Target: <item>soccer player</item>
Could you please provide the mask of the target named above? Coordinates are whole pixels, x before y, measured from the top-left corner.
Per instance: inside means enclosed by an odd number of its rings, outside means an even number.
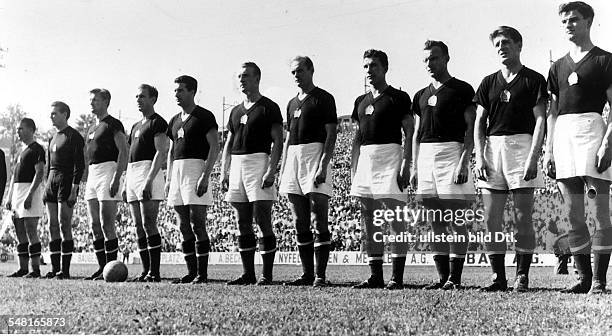
[[[70,279],[70,264],[74,247],[72,232],[72,219],[74,207],[77,200],[79,185],[85,168],[84,155],[84,139],[77,131],[68,125],[68,120],[70,116],[70,107],[62,101],[56,101],[51,104],[52,109],[50,117],[53,125],[58,132],[49,141],[47,156],[47,182],[43,201],[45,202],[49,224],[50,241],[49,246],[52,270],[46,274],[46,278]]]
[[[230,202],[235,211],[240,233],[238,242],[244,273],[238,278],[228,282],[228,285],[247,285],[256,283],[254,264],[254,258],[257,241],[252,225],[253,221],[258,225],[262,236],[259,240],[259,249],[263,262],[263,276],[256,284],[261,285],[268,285],[272,283],[273,267],[276,248],[276,240],[272,225],[272,206],[278,195],[274,185],[277,168],[282,152],[283,141],[282,130],[282,116],[278,105],[260,93],[259,86],[261,75],[260,69],[254,62],[243,63],[238,74],[239,85],[244,97],[243,102],[232,109],[227,126],[229,131],[223,154],[221,173],[222,189],[227,191],[225,200]]]
[[[137,106],[144,118],[133,125],[128,142],[130,146],[128,166],[126,171],[125,192],[124,200],[128,202],[132,218],[136,227],[138,251],[143,265],[143,272],[132,281],[139,282],[160,282],[160,258],[162,246],[162,240],[157,227],[157,218],[160,201],[165,198],[164,192],[165,182],[161,169],[167,154],[169,141],[166,135],[168,124],[160,115],[155,112],[154,106],[158,97],[158,92],[156,88],[147,84],[141,84],[138,89],[136,96]]]
[[[19,139],[25,146],[18,157],[13,174],[7,199],[6,208],[13,211],[13,218],[18,245],[17,249],[19,268],[16,272],[12,273],[9,277],[41,278],[40,265],[41,245],[37,230],[38,222],[44,211],[43,202],[43,188],[40,186],[44,176],[45,154],[44,148],[33,139],[36,129],[35,122],[29,118],[22,118],[17,130]],[[28,261],[31,261],[32,272],[28,273]]]
[[[331,170],[330,161],[333,155],[336,137],[337,117],[334,97],[326,91],[315,86],[313,82],[314,65],[308,56],[297,56],[291,62],[290,69],[299,90],[297,96],[290,100],[287,107],[287,136],[284,147],[279,192],[287,195],[297,233],[297,241],[303,272],[302,276],[285,284],[294,286],[309,285],[321,287],[326,285],[326,270],[330,248],[330,234],[328,226],[328,215],[329,199],[332,195]],[[315,227],[314,240],[311,228],[311,217]],[[316,258],[316,274],[314,267],[313,253]]]
[[[607,118],[607,126],[602,117],[602,111],[606,102],[612,103],[612,54],[595,46],[590,38],[590,31],[593,24],[594,12],[591,6],[583,2],[570,2],[559,6],[559,13],[564,31],[570,43],[569,53],[555,62],[549,71],[548,88],[552,96],[551,109],[548,118],[548,138],[545,159],[545,163],[549,176],[555,176],[569,213],[570,229],[568,235],[570,248],[579,276],[579,282],[563,291],[569,293],[588,293],[597,294],[606,292],[606,277],[612,246],[612,230],[609,211],[609,191],[612,178],[612,169],[609,169],[612,156],[610,145],[612,130],[610,113]],[[585,187],[594,189],[595,193],[591,201],[595,214],[595,232],[591,236],[585,220],[584,197]],[[591,253],[594,253],[594,272],[591,265]]]
[[[174,90],[177,104],[183,109],[170,120],[167,134],[171,141],[168,153],[167,168],[168,176],[166,184],[168,192],[168,204],[173,207],[178,216],[179,226],[183,239],[182,250],[187,267],[188,273],[184,276],[174,281],[175,284],[192,283],[206,283],[208,279],[208,257],[210,249],[210,242],[206,227],[206,218],[207,206],[212,205],[212,189],[209,185],[210,175],[213,169],[219,150],[218,136],[217,132],[218,126],[212,112],[195,104],[194,98],[197,91],[197,81],[192,77],[184,75],[173,80],[176,85]]]
[[[119,245],[115,225],[117,210],[117,202],[121,200],[121,185],[122,175],[127,166],[128,150],[126,135],[122,123],[107,112],[111,97],[109,90],[96,88],[90,91],[90,103],[92,112],[96,117],[98,122],[88,130],[86,142],[86,157],[88,164],[88,176],[84,196],[88,206],[88,214],[91,222],[94,239],[93,245],[99,268],[90,276],[84,279],[89,280],[102,280],[102,272],[106,263],[117,259]]]
[[[416,136],[414,142],[413,158],[416,163],[416,174],[412,174],[412,182],[417,181],[417,195],[422,199],[424,209],[437,211],[441,214],[448,210],[458,215],[464,209],[470,208],[470,201],[474,199],[474,189],[469,166],[473,145],[473,133],[475,113],[475,105],[472,101],[474,94],[473,86],[450,75],[447,66],[450,58],[447,45],[440,41],[427,40],[424,47],[424,64],[432,79],[431,84],[416,93],[412,107],[415,119]],[[439,281],[425,287],[425,289],[440,289],[449,290],[461,288],[461,277],[467,249],[467,231],[462,218],[455,218],[446,224],[440,216],[434,215],[429,220],[435,235],[446,235],[449,225],[457,237],[463,237],[464,241],[430,243],[439,277]]]
[[[411,101],[408,94],[387,84],[386,75],[388,68],[388,57],[382,50],[366,50],[363,56],[363,66],[367,80],[371,87],[371,91],[358,97],[355,102],[351,118],[357,123],[358,127],[353,143],[351,164],[352,180],[350,195],[359,197],[361,209],[361,219],[366,237],[364,241],[371,273],[368,279],[354,286],[353,288],[384,288],[383,267],[383,253],[384,243],[382,239],[381,224],[374,225],[374,213],[382,210],[382,206],[395,211],[407,202],[407,189],[410,178],[410,167],[412,156],[412,142],[414,122],[411,110]],[[386,288],[391,290],[403,288],[403,277],[407,248],[407,242],[392,242],[391,247],[391,256],[393,267],[393,274]],[[405,221],[395,220],[390,223],[391,234],[396,235],[405,231]],[[402,151],[402,130],[406,139]]]
[[[488,231],[494,238],[496,233],[503,231],[505,205],[508,193],[512,192],[514,221],[517,230],[515,246],[517,263],[514,291],[528,291],[528,275],[535,246],[535,233],[532,221],[534,189],[544,187],[543,177],[538,172],[538,161],[544,134],[545,113],[548,96],[544,77],[521,63],[522,35],[513,27],[501,26],[493,31],[489,37],[499,57],[500,70],[484,78],[477,91],[474,100],[477,104],[474,135],[476,159],[476,173],[482,193],[485,219]],[[482,291],[503,291],[507,289],[507,281],[505,271],[505,256],[508,241],[499,239],[486,244],[493,273],[493,283],[483,288]]]

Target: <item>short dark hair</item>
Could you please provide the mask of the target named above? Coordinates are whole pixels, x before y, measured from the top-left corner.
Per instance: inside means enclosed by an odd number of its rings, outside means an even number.
[[[65,103],[61,101],[56,101],[51,104],[52,107],[56,107],[60,110],[59,111],[66,114],[66,119],[69,119],[70,115],[70,110],[69,106]]]
[[[293,57],[292,62],[294,62],[303,63],[308,69],[314,71],[314,66],[312,60],[307,56],[298,56],[300,55]]]
[[[381,63],[386,70],[388,70],[388,58],[385,52],[378,50],[373,49],[369,49],[364,52],[363,56],[364,60],[366,58],[377,58]]]
[[[110,105],[111,98],[111,95],[109,91],[107,89],[101,88],[97,88],[90,90],[90,94],[99,95],[102,99],[106,100]]]
[[[36,125],[33,119],[29,118],[23,118],[20,123],[25,125],[25,126],[29,128],[34,132],[36,131]]]
[[[250,68],[254,70],[256,76],[260,79],[261,79],[261,71],[257,64],[253,62],[246,62],[241,64],[241,68]]]
[[[565,3],[559,6],[558,14],[560,14],[575,10],[581,14],[585,19],[590,19],[594,18],[594,11],[592,7],[586,3],[581,1],[575,1],[571,2]]]
[[[431,40],[427,40],[424,45],[424,50],[431,50],[435,47],[439,47],[443,53],[444,55],[448,56],[449,54],[447,45],[443,42],[441,41]]]
[[[514,28],[507,26],[501,26],[497,28],[489,35],[490,42],[494,42],[492,41],[499,36],[502,36],[507,37],[511,39],[516,43],[521,43],[522,45],[522,37],[520,33]]]
[[[158,90],[154,87],[148,84],[141,84],[138,88],[142,90],[147,90],[149,97],[154,97],[156,101],[158,97]]]
[[[196,79],[190,76],[186,75],[181,75],[174,80],[174,83],[179,84],[184,84],[188,91],[197,91],[198,84]]]

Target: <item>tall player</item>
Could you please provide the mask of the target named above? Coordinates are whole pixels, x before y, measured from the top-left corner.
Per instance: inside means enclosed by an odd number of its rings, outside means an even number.
[[[332,194],[332,181],[330,161],[333,155],[336,137],[337,117],[334,97],[326,91],[315,86],[313,82],[314,65],[308,56],[296,56],[289,67],[299,90],[297,96],[290,100],[287,107],[287,133],[282,164],[279,192],[287,195],[297,233],[297,241],[303,272],[302,277],[284,284],[293,286],[312,285],[319,287],[326,285],[325,276],[330,247],[330,234],[328,226],[328,216],[329,198]],[[311,217],[315,228],[314,240],[311,229]],[[313,253],[316,258],[316,274],[314,267]]]
[[[17,248],[19,263],[19,269],[8,277],[15,277],[40,278],[40,265],[41,245],[37,230],[39,218],[43,215],[43,188],[40,186],[44,176],[45,154],[44,148],[33,139],[36,129],[35,122],[29,118],[22,118],[17,130],[19,140],[26,146],[19,155],[13,174],[6,208],[13,211],[13,219],[18,243]],[[31,261],[32,272],[28,273],[28,261]]]
[[[413,173],[412,180],[418,182],[417,195],[422,198],[423,206],[429,210],[451,211],[455,214],[460,214],[458,210],[468,208],[475,192],[470,174],[469,164],[473,147],[473,133],[475,113],[474,91],[470,84],[450,76],[447,67],[450,58],[446,44],[440,41],[427,40],[424,49],[424,61],[426,68],[432,79],[431,84],[417,92],[414,97],[413,110],[415,118],[415,127],[418,131],[414,143],[413,157],[417,164],[416,177]],[[464,241],[431,243],[433,257],[440,280],[424,288],[449,290],[461,288],[461,277],[467,249],[467,231],[463,222],[458,218],[454,218],[448,223],[439,218],[428,218],[431,223],[434,234],[438,235],[447,234],[448,225],[457,236],[464,237]]]
[[[374,225],[373,218],[374,211],[384,206],[395,211],[399,206],[405,206],[407,199],[407,188],[409,184],[414,121],[411,111],[411,101],[408,94],[387,84],[388,58],[382,50],[366,50],[363,56],[363,66],[367,80],[371,87],[371,91],[358,97],[355,102],[352,118],[359,125],[353,142],[351,163],[352,183],[350,194],[359,198],[361,209],[361,220],[366,234],[365,247],[371,272],[370,277],[352,288],[384,288],[383,267],[383,253],[384,243],[380,238],[381,225]],[[391,256],[393,267],[393,273],[387,289],[403,289],[403,277],[407,248],[407,242],[392,242],[391,247]],[[405,222],[395,220],[390,224],[391,232],[394,236],[405,231]],[[406,139],[402,151],[402,130]]]
[[[171,140],[167,163],[168,178],[166,183],[168,191],[168,202],[174,209],[178,216],[179,226],[183,239],[182,248],[188,271],[186,275],[173,282],[177,284],[190,283],[207,283],[208,256],[210,249],[210,242],[206,227],[206,216],[207,206],[212,205],[212,189],[209,185],[210,176],[217,158],[219,150],[218,136],[217,132],[218,126],[212,112],[195,104],[194,98],[197,91],[197,81],[192,77],[184,75],[175,79],[175,95],[178,105],[183,109],[170,120],[167,135]]]
[[[597,294],[606,292],[606,276],[612,248],[612,229],[609,212],[609,191],[612,178],[612,169],[609,169],[612,156],[610,145],[612,131],[611,114],[608,115],[607,126],[602,117],[602,111],[606,102],[612,104],[612,54],[593,45],[590,35],[594,14],[592,7],[583,2],[570,2],[559,6],[559,13],[564,31],[570,43],[570,52],[554,63],[551,67],[548,79],[548,87],[552,97],[551,109],[548,119],[548,137],[545,163],[550,176],[556,176],[557,182],[569,212],[569,244],[579,276],[579,282],[563,291],[570,293],[587,293]],[[596,227],[592,237],[585,220],[584,197],[585,185],[594,188],[596,192],[593,200]],[[591,264],[591,253],[594,253],[594,273]]]
[[[516,29],[504,25],[493,31],[489,37],[499,57],[501,67],[499,71],[485,77],[478,88],[474,100],[477,104],[475,127],[474,131],[478,187],[481,188],[487,229],[492,235],[503,230],[505,202],[510,191],[514,205],[514,221],[517,230],[515,246],[517,263],[514,291],[528,291],[528,275],[535,246],[535,233],[532,221],[534,188],[544,188],[543,177],[538,172],[538,160],[543,140],[547,95],[545,77],[521,64],[522,36]],[[493,273],[493,283],[483,288],[482,291],[503,291],[507,289],[507,281],[505,271],[505,255],[508,241],[500,240],[486,244]]]
[[[162,240],[157,227],[157,218],[160,201],[164,199],[164,190],[165,182],[161,169],[167,154],[169,141],[166,135],[168,124],[160,115],[155,112],[154,106],[158,97],[158,92],[156,88],[147,84],[141,84],[138,89],[136,97],[138,107],[144,118],[133,125],[128,142],[130,146],[125,185],[125,200],[129,203],[131,215],[136,227],[138,251],[143,265],[143,272],[132,281],[139,282],[160,282],[160,258],[162,246]]]
[[[70,265],[74,244],[72,233],[72,219],[74,207],[77,200],[79,185],[85,168],[84,155],[84,138],[67,123],[70,116],[70,109],[68,105],[60,101],[52,102],[51,121],[57,132],[49,142],[48,150],[47,183],[44,197],[49,223],[50,242],[49,247],[52,270],[46,274],[46,278],[70,279]]]
[[[272,206],[277,197],[276,189],[274,185],[277,168],[282,152],[283,141],[282,130],[282,116],[278,105],[260,93],[259,86],[261,75],[260,69],[254,62],[243,63],[238,74],[239,85],[244,97],[243,102],[232,109],[227,126],[229,131],[228,138],[224,148],[221,172],[222,189],[227,191],[225,200],[230,202],[235,211],[240,233],[238,241],[243,268],[243,274],[238,278],[228,282],[228,285],[247,285],[256,283],[254,264],[254,258],[257,242],[253,227],[253,220],[258,226],[262,236],[259,240],[259,250],[263,260],[263,276],[256,284],[261,285],[268,285],[272,283],[273,267],[276,248],[276,240],[272,225]]]
[[[128,150],[127,140],[124,128],[121,122],[107,113],[111,98],[109,90],[96,88],[90,91],[90,102],[92,113],[97,117],[97,124],[89,128],[86,143],[86,156],[88,163],[88,177],[84,196],[88,206],[88,214],[91,222],[94,239],[93,245],[99,268],[90,276],[84,279],[89,280],[102,280],[102,272],[106,263],[117,259],[119,245],[115,225],[117,210],[117,202],[121,200],[121,185],[122,175],[127,166]]]

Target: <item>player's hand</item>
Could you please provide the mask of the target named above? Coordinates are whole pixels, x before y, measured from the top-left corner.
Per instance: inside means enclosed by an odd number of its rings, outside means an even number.
[[[152,187],[150,182],[146,182],[143,188],[142,193],[142,199],[146,201],[151,200],[152,196]]]
[[[111,183],[109,191],[109,193],[111,197],[115,197],[117,194],[119,190],[119,179],[114,179]]]
[[[475,170],[477,179],[484,181],[488,181],[488,166],[484,159],[476,159]]]
[[[556,167],[554,157],[552,151],[553,150],[546,150],[543,158],[544,170],[547,176],[553,179],[556,179]]]
[[[207,177],[203,176],[201,176],[198,181],[197,183],[196,190],[196,195],[199,197],[203,196],[207,191],[208,190],[208,186],[209,180]]]
[[[410,182],[410,172],[409,168],[402,168],[400,172],[397,177],[397,181],[399,189],[402,192],[409,186]]]
[[[523,180],[525,181],[529,181],[536,178],[537,176],[537,159],[532,159],[527,162],[527,163],[524,168]]]
[[[468,166],[460,163],[455,167],[455,169],[453,173],[453,182],[456,184],[465,184],[468,180]]]
[[[24,209],[30,209],[32,204],[32,195],[30,194],[28,194],[24,201]]]
[[[418,173],[416,169],[417,168],[413,168],[411,172],[410,183],[411,188],[415,191],[417,190],[418,186]]]
[[[71,190],[71,192],[67,200],[67,204],[71,209],[76,204],[78,193],[78,187],[74,187],[74,185]]]
[[[263,175],[261,188],[263,189],[268,188],[274,185],[275,178],[275,174],[269,170]]]
[[[612,154],[610,148],[607,144],[602,144],[599,149],[597,153],[596,161],[596,165],[598,173],[602,173],[607,170],[610,166],[612,159]]]
[[[223,172],[220,176],[221,191],[223,192],[227,192],[229,188],[229,175],[224,173]]]
[[[315,174],[315,178],[314,182],[315,188],[318,188],[319,185],[325,183],[326,179],[327,173],[325,169],[322,169],[321,165],[320,164]]]

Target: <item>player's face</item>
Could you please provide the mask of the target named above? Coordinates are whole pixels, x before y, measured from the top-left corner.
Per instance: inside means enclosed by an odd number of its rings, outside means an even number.
[[[309,86],[312,82],[313,73],[313,69],[308,69],[308,67],[302,62],[297,61],[293,61],[290,66],[291,70],[291,74],[293,75],[296,85],[301,88]]]
[[[502,64],[506,64],[510,62],[515,62],[520,59],[521,43],[515,42],[510,38],[504,35],[500,35],[494,38],[493,43]]]
[[[241,92],[244,93],[254,92],[258,91],[259,83],[259,78],[255,75],[254,70],[250,67],[242,67],[238,73],[238,77],[239,85]]]
[[[67,121],[67,114],[60,111],[60,110],[56,105],[52,110],[50,114],[50,118],[53,126],[56,127],[65,125]]]
[[[174,91],[175,93],[175,97],[178,105],[181,106],[186,106],[190,104],[193,100],[195,94],[193,91],[189,91],[187,88],[185,83],[177,83]]]
[[[33,134],[32,130],[23,123],[20,123],[17,129],[17,131],[18,137],[20,141],[26,141],[31,138]]]
[[[578,11],[572,10],[573,11],[565,12],[560,14],[561,22],[564,29],[566,35],[571,42],[581,37],[588,36],[590,30],[591,20],[589,19],[585,19]]]
[[[145,89],[139,88],[136,97],[137,103],[139,111],[143,112],[147,112],[152,110],[155,103],[155,99],[154,98],[149,96],[149,93],[147,89]]]
[[[96,94],[90,94],[90,100],[91,112],[96,115],[98,115],[104,112],[108,106],[108,102],[101,97],[100,95]]]
[[[364,58],[363,63],[363,67],[366,75],[366,79],[370,85],[374,85],[381,82],[385,81],[385,75],[387,70],[385,68],[378,58]]]
[[[428,72],[431,76],[435,78],[441,75],[445,72],[447,68],[447,64],[449,59],[447,55],[445,55],[440,47],[436,46],[429,50],[424,50],[424,61],[425,67]]]

